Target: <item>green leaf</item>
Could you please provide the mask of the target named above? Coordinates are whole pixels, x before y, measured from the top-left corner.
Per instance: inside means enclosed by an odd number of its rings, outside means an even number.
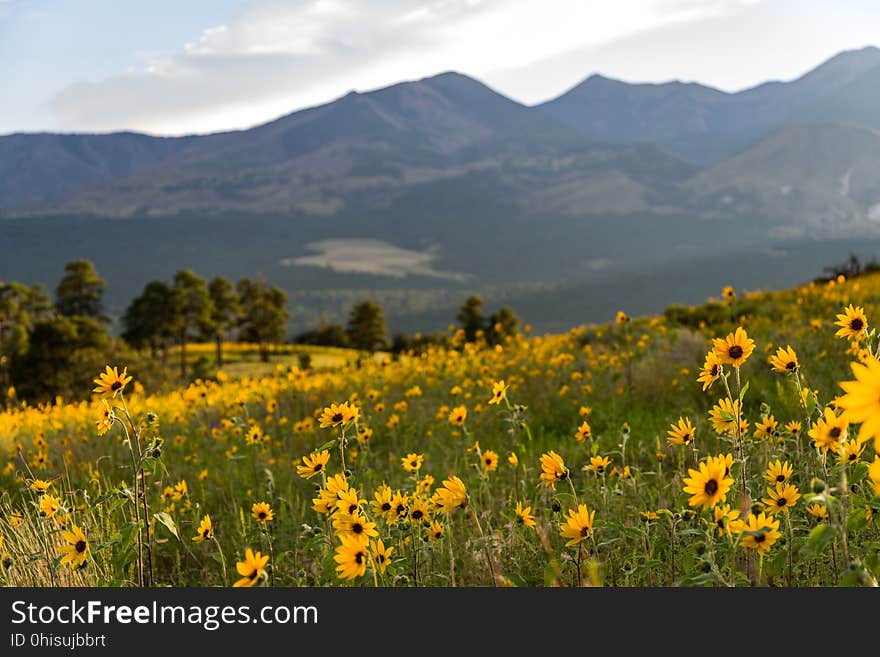
[[[180,541],[180,538],[176,524],[169,514],[165,512],[154,513],[154,519],[165,527]]]
[[[857,483],[864,478],[868,471],[868,465],[863,462],[858,462],[852,469],[849,478],[851,484]]]
[[[765,572],[770,575],[781,575],[785,568],[787,560],[787,550],[778,550],[771,559],[765,562]]]
[[[734,415],[724,410],[720,410],[720,415],[721,419],[726,422],[734,422],[736,419]]]
[[[112,560],[114,570],[119,571],[124,569],[135,557],[132,545],[139,529],[138,525],[131,523],[122,529],[109,540],[110,545],[117,543],[121,546],[118,552],[114,556]]]
[[[711,586],[719,583],[718,577],[712,572],[707,573],[701,573],[685,577],[679,582],[679,586],[684,587],[707,586]]]
[[[867,512],[863,506],[852,511],[848,516],[846,525],[848,533],[859,530],[867,524]]]
[[[119,493],[117,489],[113,489],[104,493],[94,500],[93,506],[97,506],[108,500],[112,499],[116,499],[119,497]]]
[[[750,381],[747,381],[740,391],[739,397],[740,405],[742,405],[742,402],[748,390],[750,385]]]
[[[807,409],[809,417],[812,417],[817,408],[818,400],[811,390],[807,396]],[[806,429],[810,429],[807,426]]]
[[[827,524],[820,524],[810,532],[807,542],[801,549],[801,553],[806,556],[814,556],[822,552],[834,538],[836,534],[836,530]]]
[[[329,450],[335,447],[337,443],[337,439],[333,438],[316,448],[315,452],[320,452],[325,450]]]

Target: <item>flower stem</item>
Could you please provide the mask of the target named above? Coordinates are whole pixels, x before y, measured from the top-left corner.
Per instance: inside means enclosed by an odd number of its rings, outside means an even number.
[[[222,568],[223,576],[223,580],[224,586],[228,586],[228,579],[227,566],[224,553],[222,549],[216,536],[212,536],[212,540],[216,546],[220,559]]]
[[[475,511],[472,505],[467,505],[482,541],[485,555],[489,566],[493,586],[497,586],[497,582],[494,567],[485,537],[484,533]]]

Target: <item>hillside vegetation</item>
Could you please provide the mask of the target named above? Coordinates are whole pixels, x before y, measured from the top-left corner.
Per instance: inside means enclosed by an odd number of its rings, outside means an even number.
[[[501,585],[876,585],[880,572],[877,514],[880,509],[880,367],[872,321],[880,312],[880,275],[865,275],[773,293],[734,293],[699,306],[670,307],[663,317],[628,318],[622,311],[613,324],[582,326],[560,335],[518,334],[493,347],[458,330],[448,348],[432,347],[395,358],[360,358],[334,368],[313,371],[282,364],[270,373],[233,380],[221,373],[169,394],[153,395],[122,362],[82,388],[96,387],[94,401],[29,407],[9,389],[0,421],[3,496],[0,523],[3,583],[17,585]]]

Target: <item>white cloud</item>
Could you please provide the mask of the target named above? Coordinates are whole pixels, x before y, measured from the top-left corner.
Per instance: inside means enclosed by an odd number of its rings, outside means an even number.
[[[520,66],[535,72],[511,85],[519,96],[533,101],[534,90],[542,88],[539,62],[559,57],[576,48],[598,47],[645,30],[698,20],[740,10],[756,0],[486,0],[302,0],[295,2],[253,0],[224,25],[211,26],[177,51],[154,57],[141,70],[96,82],[81,82],[67,87],[54,98],[51,105],[59,127],[66,130],[134,129],[157,133],[175,134],[247,127],[301,107],[326,102],[352,89],[365,90],[454,69],[491,81],[495,72],[502,81]]]

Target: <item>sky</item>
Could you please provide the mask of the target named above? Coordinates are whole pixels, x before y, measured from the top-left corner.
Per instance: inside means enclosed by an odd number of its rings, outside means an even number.
[[[167,136],[251,127],[301,108],[328,102],[352,90],[365,91],[450,70],[469,74],[515,100],[531,105],[555,97],[595,72],[631,82],[696,81],[733,92],[770,79],[792,80],[840,51],[880,44],[880,2],[874,0],[381,0],[0,0],[0,134],[41,131],[86,132],[134,130]]]

